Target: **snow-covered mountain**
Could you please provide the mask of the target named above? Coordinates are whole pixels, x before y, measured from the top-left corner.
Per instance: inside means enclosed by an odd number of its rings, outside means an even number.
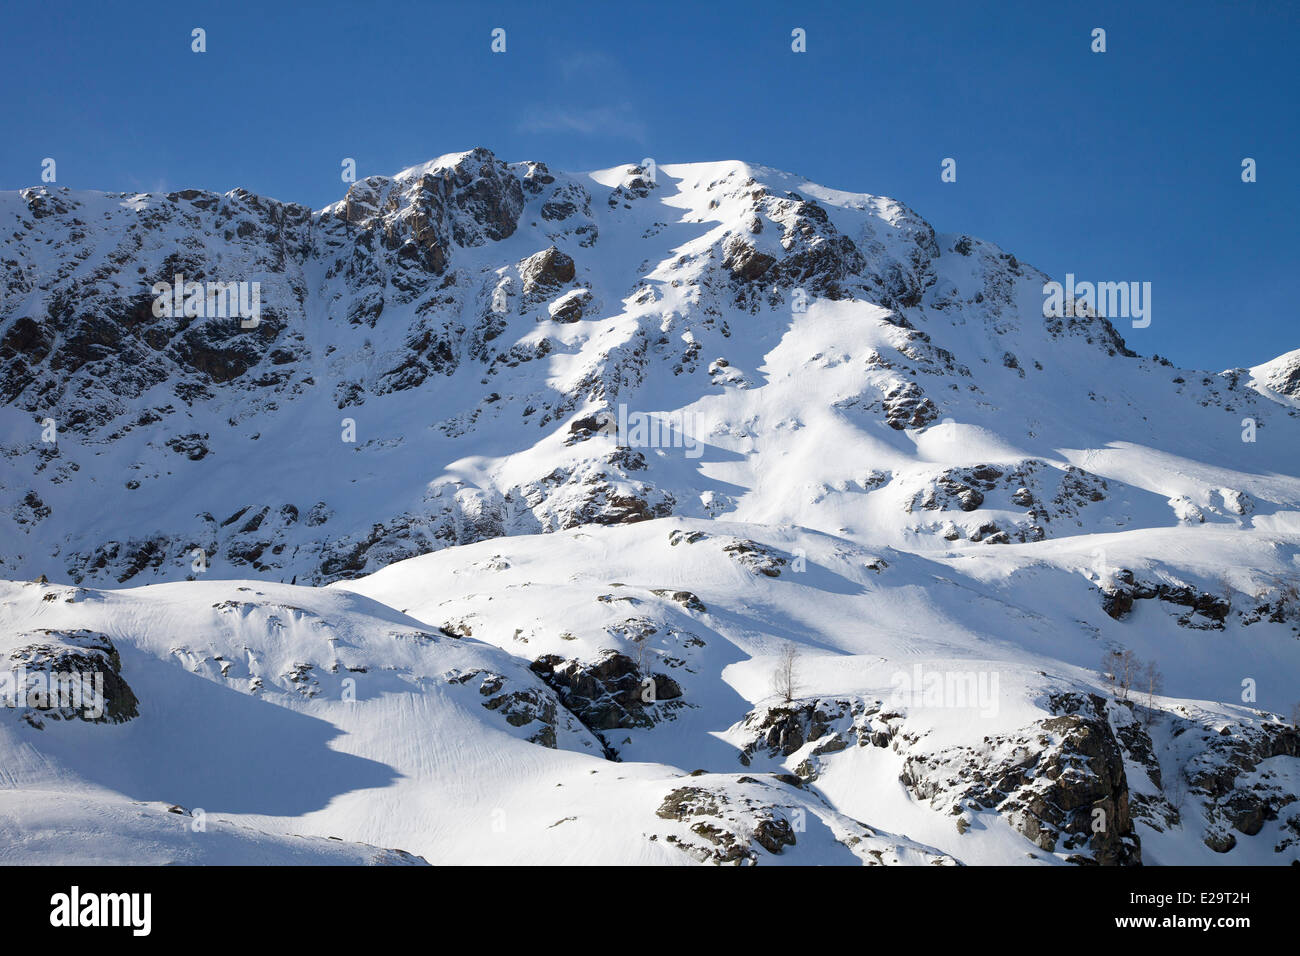
[[[1134,354],[1112,323],[1081,304],[1044,318],[1044,275],[988,242],[936,230],[904,205],[736,161],[565,174],[478,149],[351,185],[344,200],[317,212],[246,193],[101,194],[42,188],[0,194],[0,575],[14,579],[0,598],[0,665],[102,673],[112,705],[100,719],[50,706],[0,711],[0,831],[15,835],[10,860],[35,861],[79,818],[87,841],[117,832],[100,859],[291,859],[405,861],[506,862],[1290,863],[1300,859],[1300,746],[1291,709],[1300,701],[1300,352],[1251,369],[1197,373]],[[157,313],[155,283],[259,283],[260,319]],[[792,663],[787,695],[772,688],[783,659]],[[74,840],[62,859],[92,854]]]

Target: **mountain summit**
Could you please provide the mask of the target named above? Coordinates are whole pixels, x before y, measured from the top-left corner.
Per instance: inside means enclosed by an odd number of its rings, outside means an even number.
[[[1241,376],[1186,373],[1133,355],[1109,320],[1084,314],[1043,319],[1044,275],[988,242],[936,230],[900,202],[823,188],[785,173],[733,161],[564,175],[536,162],[507,164],[478,148],[352,185],[342,200],[317,212],[246,193],[101,194],[37,188],[0,196],[5,280],[0,308],[0,391],[4,405],[3,572],[108,584],[185,578],[199,549],[212,573],[323,583],[373,571],[397,559],[496,536],[677,515],[795,523],[855,539],[924,549],[1038,540],[1089,531],[1171,526],[1193,512],[1239,523],[1238,501],[1269,508],[1295,505],[1296,486],[1155,465],[1156,461],[1220,462],[1241,456],[1240,419],[1289,428],[1293,410],[1262,399]],[[694,461],[623,447],[595,426],[619,407],[689,419],[704,452]],[[259,284],[260,315],[255,325],[232,314],[155,314],[156,284]],[[1291,440],[1251,446],[1251,474],[1295,474]]]
[[[58,672],[77,663],[100,674],[113,704],[94,720],[40,706],[0,721],[0,755],[16,786],[0,816],[31,851],[96,800],[111,817],[133,799],[209,807],[266,832],[166,851],[213,862],[253,852],[285,860],[287,834],[343,835],[347,847],[304,846],[301,853],[345,861],[765,862],[1294,862],[1300,854],[1300,746],[1289,710],[1300,701],[1300,352],[1251,369],[1193,372],[1136,353],[1142,331],[1079,300],[1045,316],[1046,275],[987,241],[937,230],[904,204],[740,162],[624,166],[586,174],[502,161],[482,147],[356,183],[321,211],[245,192],[99,193],[40,187],[0,195],[0,576],[39,583],[2,585],[0,658]],[[206,728],[279,741],[242,777],[238,743]],[[162,853],[143,821],[115,845],[122,861]],[[209,770],[175,746],[175,728],[191,735]],[[109,756],[86,754],[80,732],[99,734]],[[70,801],[52,810],[32,794],[52,789]]]

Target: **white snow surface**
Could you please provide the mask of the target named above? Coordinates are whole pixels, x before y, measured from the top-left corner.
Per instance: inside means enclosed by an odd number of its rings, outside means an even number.
[[[1278,389],[1296,355],[1216,376],[1116,352],[1103,325],[1083,317],[1054,330],[1041,317],[1043,275],[986,242],[934,231],[894,200],[828,189],[767,167],[728,162],[662,166],[648,197],[606,202],[637,179],[627,167],[554,178],[588,192],[598,241],[556,231],[528,196],[512,236],[453,249],[466,323],[506,278],[513,309],[493,348],[548,349],[516,364],[469,361],[404,390],[377,387],[418,307],[394,304],[376,327],[340,321],[330,309],[352,293],[323,259],[265,274],[265,300],[298,283],[308,303],[292,332],[301,356],[288,391],[215,391],[209,400],[179,404],[160,382],[93,431],[61,434],[57,460],[42,450],[31,406],[0,406],[3,496],[0,670],[32,645],[82,631],[110,639],[139,715],[104,724],[0,706],[0,863],[692,864],[719,847],[698,825],[723,825],[761,864],[1065,864],[1072,850],[1033,844],[1004,807],[955,806],[952,787],[928,797],[900,777],[968,748],[992,766],[1019,735],[1039,735],[1060,694],[1100,695],[1116,732],[1141,717],[1162,783],[1126,748],[1127,792],[1171,809],[1134,814],[1143,863],[1288,864],[1300,860],[1300,761],[1292,751],[1257,761],[1235,784],[1272,789],[1260,825],[1233,829],[1231,849],[1211,848],[1216,800],[1185,783],[1222,728],[1231,740],[1280,729],[1300,703],[1300,632],[1289,584],[1300,576],[1300,402]],[[807,311],[791,311],[789,285],[735,294],[716,272],[735,235],[782,261],[782,212],[754,205],[753,188],[816,201],[838,235],[852,239],[875,276],[917,272],[918,296],[812,293]],[[746,718],[783,705],[771,678],[784,648],[797,648],[796,705],[843,698],[898,715],[892,743],[741,757],[754,739]],[[676,682],[682,697],[648,703],[649,726],[587,727],[532,666],[545,655],[591,663],[615,651]],[[615,403],[687,417],[704,454],[648,448],[643,469],[602,471],[619,449],[613,435],[573,442],[569,424]],[[552,244],[574,257],[577,276],[547,300],[591,299],[580,322],[554,322],[544,301],[520,301],[521,261]],[[919,669],[993,679],[996,692],[980,704],[897,700],[898,681]],[[164,197],[71,193],[87,231],[115,235]],[[1119,705],[1098,669],[1112,647],[1159,664],[1163,687]],[[1118,618],[1102,606],[1127,573],[1142,584],[1224,599],[1223,621],[1161,597],[1140,597]],[[259,509],[292,507],[258,559],[235,559],[224,538]],[[404,196],[432,176],[478,161],[474,150],[366,181],[379,195]],[[588,520],[591,488],[605,496],[672,502],[646,521]],[[98,546],[160,535],[166,555],[138,568],[90,560]],[[342,573],[323,567],[323,548],[342,554],[395,515],[417,530],[382,539]],[[663,810],[683,787],[714,795],[725,811],[675,818]],[[891,394],[913,384],[935,411],[891,428]],[[797,840],[774,853],[757,840],[762,820],[789,823]],[[165,447],[166,436],[203,433],[210,453],[192,461]],[[33,243],[23,274],[53,273],[62,260]],[[347,380],[362,382],[367,401],[344,411],[330,395]],[[193,574],[189,544],[219,542],[206,571]],[[159,260],[182,227],[169,225],[138,257]],[[36,286],[6,300],[6,322],[39,298]],[[24,217],[20,194],[0,194],[0,221]],[[164,405],[165,432],[125,423]],[[339,442],[339,418],[356,419],[360,442]],[[34,489],[50,514],[32,522],[25,496]],[[107,241],[77,271],[89,277],[107,254]],[[1265,423],[1254,442],[1242,441],[1245,417]],[[319,500],[324,524],[295,520]]]

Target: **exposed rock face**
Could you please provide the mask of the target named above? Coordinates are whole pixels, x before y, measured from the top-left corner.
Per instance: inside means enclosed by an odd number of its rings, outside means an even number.
[[[972,472],[950,469],[939,476],[932,486],[914,497],[911,507],[929,510],[949,510],[955,508],[965,512],[971,512],[983,505],[985,498],[978,485],[989,491],[993,486],[991,479],[1001,477],[1002,472],[989,466],[980,466]]]
[[[45,720],[79,720],[104,723],[122,723],[138,716],[138,700],[122,675],[120,657],[112,641],[105,635],[85,630],[63,631],[44,629],[17,635],[6,640],[0,650],[0,668],[4,679],[0,681],[0,702],[17,707],[23,718],[33,727],[42,728]]]
[[[371,177],[353,184],[342,204],[331,209],[363,235],[373,234],[404,263],[418,263],[438,276],[447,268],[451,245],[474,247],[507,238],[515,232],[524,204],[524,190],[518,177],[488,151],[480,148],[458,157],[454,163],[425,171],[395,183],[383,177]]]
[[[999,544],[1032,542],[1073,533],[1084,524],[1085,511],[1107,500],[1110,488],[1105,479],[1069,464],[1061,469],[1041,459],[1029,458],[1010,465],[981,464],[942,470],[913,493],[906,509],[908,513],[957,511],[973,514],[973,520],[916,526],[937,529],[949,540],[965,539],[976,543]],[[995,521],[983,516],[993,512],[1001,513]]]
[[[750,712],[733,731],[741,745],[739,760],[744,766],[794,763],[795,780],[815,782],[834,755],[853,747],[904,748],[920,738],[905,729],[905,716],[876,700],[855,697],[807,699],[763,707]]]
[[[1276,392],[1294,398],[1300,398],[1300,350],[1294,350],[1251,370],[1262,384]]]
[[[699,839],[691,842],[669,837],[683,849],[700,861],[718,864],[751,865],[757,862],[758,856],[755,845],[772,854],[780,854],[785,847],[794,846],[797,840],[789,821],[773,807],[756,807],[747,799],[740,807],[730,806],[725,794],[700,787],[683,787],[669,793],[656,813],[663,819],[682,821],[695,820],[690,829]]]
[[[748,714],[742,724],[742,732],[748,741],[739,754],[740,763],[749,767],[756,754],[762,754],[772,761],[790,757],[811,743],[817,744],[797,770],[798,777],[805,780],[816,780],[816,757],[840,751],[848,747],[878,742],[881,747],[887,745],[893,734],[882,716],[874,727],[871,718],[880,714],[880,703],[854,699],[819,698],[811,701],[798,701],[766,708]]]
[[[956,865],[954,858],[912,842],[877,831],[856,820],[830,811],[816,797],[803,792],[796,778],[780,775],[761,779],[751,776],[733,777],[699,771],[691,774],[693,782],[668,791],[655,814],[670,826],[649,836],[680,849],[699,862],[721,865],[756,865],[771,856],[792,856],[799,863],[800,835],[817,825],[864,865],[896,865],[904,861],[932,865]]]
[[[449,676],[450,683],[469,684],[478,681],[478,692],[484,697],[482,706],[501,715],[511,726],[527,728],[532,731],[527,740],[552,749],[557,749],[557,725],[572,722],[572,715],[561,710],[554,695],[539,688],[509,688],[510,680],[502,674],[485,671],[470,671]]]
[[[519,269],[525,294],[531,294],[539,291],[553,291],[565,283],[573,281],[575,274],[574,259],[552,246],[524,260]]]
[[[749,540],[734,540],[724,546],[723,550],[742,566],[754,573],[770,577],[780,577],[781,570],[787,563],[787,559],[779,555],[771,548]]]
[[[1232,831],[1248,837],[1259,834],[1265,822],[1286,813],[1293,832],[1300,833],[1300,814],[1294,806],[1300,797],[1260,765],[1274,757],[1300,757],[1300,732],[1294,727],[1265,722],[1252,726],[1242,724],[1223,728],[1217,733],[1203,726],[1182,722],[1178,733],[1192,732],[1199,736],[1203,747],[1182,771],[1191,793],[1202,798],[1206,807],[1206,826],[1203,841],[1217,852],[1227,852],[1237,844],[1237,838]],[[1285,844],[1275,848],[1280,853]]]
[[[565,660],[557,655],[547,655],[535,661],[530,668],[558,694],[563,705],[606,744],[607,755],[615,760],[617,752],[604,737],[605,732],[621,728],[648,728],[665,719],[672,719],[673,711],[682,705],[682,690],[675,680],[663,674],[642,675],[635,661],[620,652],[608,651],[594,662],[588,663],[575,659]]]
[[[1106,703],[1101,697],[1065,693],[1052,702],[1059,715],[1040,721],[1036,728],[1019,735],[988,739],[983,747],[960,747],[934,754],[907,758],[901,780],[920,798],[949,807],[955,816],[968,809],[995,809],[1013,827],[1046,852],[1069,852],[1069,862],[1124,866],[1141,863],[1140,844],[1130,816],[1128,788],[1122,749],[1105,715]]]
[[[969,825],[969,814],[993,810],[1043,851],[1064,853],[1070,862],[1127,865],[1141,863],[1140,845],[1131,820],[1124,753],[1106,716],[1106,703],[1099,697],[1065,693],[1052,702],[1059,713],[1016,735],[986,738],[984,744],[926,752],[922,736],[908,731],[906,717],[879,702],[856,698],[821,698],[768,707],[751,712],[734,731],[743,744],[739,761],[748,767],[761,757],[770,762],[798,762],[795,771],[801,780],[814,782],[838,753],[853,747],[889,747],[905,757],[900,780],[917,799],[958,819],[959,832]]]
[[[727,270],[735,280],[750,282],[760,279],[772,268],[776,261],[775,257],[758,251],[741,236],[733,236],[724,248],[723,268]]]
[[[564,294],[555,300],[548,308],[549,315],[554,321],[567,324],[580,321],[584,314],[584,309],[589,308],[592,298],[590,291],[583,289],[577,289]]]
[[[1121,569],[1114,573],[1114,582],[1102,587],[1102,605],[1107,614],[1118,621],[1132,611],[1135,601],[1156,599],[1186,609],[1178,618],[1179,625],[1200,629],[1222,629],[1231,606],[1225,599],[1191,587],[1160,582],[1150,584],[1138,581],[1131,570]]]
[[[932,401],[925,397],[921,388],[913,382],[899,384],[891,389],[884,395],[884,405],[886,413],[886,420],[890,427],[900,431],[906,428],[919,428],[936,420],[939,416],[939,411]]]

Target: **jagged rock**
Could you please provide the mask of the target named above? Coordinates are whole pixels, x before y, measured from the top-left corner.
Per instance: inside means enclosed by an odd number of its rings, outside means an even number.
[[[477,680],[479,694],[483,696],[482,707],[502,715],[512,727],[531,728],[534,723],[538,725],[527,739],[531,742],[552,749],[557,749],[557,728],[568,715],[561,716],[556,698],[549,692],[537,687],[507,689],[509,679],[499,673],[477,670],[450,675],[447,680],[454,684],[467,684]]]
[[[776,262],[775,256],[758,252],[753,245],[740,236],[733,236],[724,247],[724,257],[721,265],[738,281],[751,282],[763,277]]]
[[[1122,749],[1107,719],[1105,701],[1094,695],[1062,694],[1052,700],[1056,715],[1017,735],[988,738],[982,747],[961,746],[926,756],[908,756],[900,779],[919,799],[958,810],[995,809],[1014,828],[1044,850],[1067,852],[1071,862],[1094,862],[1106,865],[1129,865],[1141,863],[1140,844],[1130,816],[1128,787]],[[1100,829],[1093,827],[1096,820],[1104,821]]]
[[[1300,757],[1300,732],[1294,727],[1267,722],[1250,725],[1242,723],[1215,731],[1208,727],[1180,719],[1180,736],[1190,731],[1198,735],[1202,747],[1182,770],[1190,792],[1204,800],[1208,824],[1203,841],[1218,852],[1227,852],[1238,842],[1229,829],[1246,836],[1257,835],[1266,821],[1277,819],[1282,810],[1300,798],[1279,782],[1260,776],[1260,763],[1275,757]]]
[[[723,550],[744,567],[753,572],[769,577],[778,577],[787,562],[785,558],[778,555],[773,549],[749,540],[737,540],[724,546]]]
[[[606,651],[593,663],[574,659],[566,660],[558,655],[546,655],[534,661],[529,667],[557,693],[562,704],[603,741],[605,732],[623,728],[650,728],[658,721],[671,718],[673,709],[681,704],[682,690],[675,680],[663,674],[643,675],[632,658],[614,651]]]
[[[1182,615],[1177,622],[1184,626],[1221,629],[1230,610],[1230,604],[1224,599],[1188,586],[1159,582],[1152,584],[1140,582],[1129,569],[1120,569],[1113,574],[1113,582],[1101,587],[1103,609],[1112,619],[1121,620],[1132,611],[1135,600],[1156,599],[1189,609],[1189,613]],[[1192,615],[1199,615],[1202,620],[1196,623]]]
[[[756,805],[752,800],[742,797],[739,803],[732,803],[724,792],[711,790],[703,787],[683,787],[670,792],[656,812],[661,819],[686,822],[695,821],[689,829],[704,841],[687,843],[670,836],[670,842],[675,842],[702,862],[751,865],[759,860],[753,844],[774,855],[798,843],[793,828],[778,807]]]
[[[353,578],[394,559],[495,536],[648,520],[662,516],[720,517],[747,492],[673,468],[659,449],[625,449],[597,463],[581,445],[595,428],[566,429],[576,414],[647,401],[668,374],[685,408],[714,388],[765,388],[775,383],[735,345],[737,334],[779,341],[798,310],[817,300],[854,300],[844,331],[863,323],[870,348],[845,335],[843,355],[808,356],[813,365],[859,369],[844,395],[824,396],[837,414],[858,412],[900,431],[935,426],[941,414],[965,424],[1009,411],[943,338],[962,325],[988,332],[994,374],[1043,368],[1032,339],[1041,320],[1019,315],[1019,295],[1044,277],[992,244],[960,235],[939,240],[925,219],[895,200],[789,189],[792,179],[743,168],[704,171],[659,184],[649,164],[616,170],[615,186],[593,203],[589,178],[559,173],[538,162],[505,163],[480,147],[388,176],[367,176],[350,185],[343,199],[317,212],[243,191],[104,194],[42,186],[12,194],[0,240],[0,397],[29,420],[0,450],[29,478],[0,494],[0,521],[10,522],[0,562],[29,578],[50,553],[60,574],[82,583],[139,583],[190,576],[190,544],[238,568],[314,584]],[[1033,542],[1083,525],[1083,511],[1107,502],[1104,520],[1128,528],[1127,485],[1032,458],[985,485],[954,474],[955,496],[936,485],[933,510],[1028,512],[914,524],[901,530],[950,541]],[[323,401],[354,422],[363,437],[322,468],[324,450],[277,461],[331,517],[243,532],[202,522],[211,468],[259,471],[277,441]],[[154,315],[154,282],[258,282],[262,315],[251,329],[230,315]],[[511,484],[430,489],[434,474],[506,434],[511,419],[535,433],[510,437],[498,457],[524,461],[558,434],[570,456],[509,469]],[[1250,402],[1247,369],[1177,386],[1189,397],[1267,421]],[[1052,335],[1091,342],[1098,355],[1131,355],[1108,322],[1072,307],[1045,326]],[[719,455],[765,453],[736,450],[760,430],[806,427],[812,406],[783,421],[718,421]],[[355,465],[382,456],[381,472],[411,477],[359,508],[347,508]],[[615,233],[616,267],[593,272],[574,261],[598,239],[598,223]],[[386,415],[425,388],[440,420],[389,424]],[[1248,513],[1245,494],[1223,487],[1201,516]],[[143,500],[162,501],[156,526],[122,525],[111,516],[133,514]],[[74,441],[61,445],[38,438],[47,415]],[[93,498],[109,520],[81,520],[74,502]],[[129,454],[129,474],[105,471],[110,449]],[[325,440],[334,427],[316,423],[303,440]],[[699,201],[685,219],[669,194]],[[938,464],[924,475],[890,481],[938,482]],[[938,267],[945,256],[959,260],[961,276]],[[438,430],[436,447],[423,441],[425,424]],[[1215,620],[1195,611],[1188,626]],[[930,511],[928,489],[913,504]],[[890,494],[866,502],[876,513]],[[837,487],[817,495],[857,494]]]
[[[526,294],[557,289],[564,284],[573,281],[575,274],[575,267],[573,258],[553,246],[531,256],[520,264],[520,273]]]
[[[920,428],[938,419],[940,413],[937,407],[924,394],[920,386],[913,382],[899,383],[884,394],[884,406],[889,426],[897,430],[908,428]]]
[[[592,298],[590,291],[585,289],[578,289],[566,293],[557,299],[548,308],[549,315],[554,321],[562,323],[571,323],[579,321],[583,318],[585,307],[591,302]]]
[[[121,659],[109,636],[83,629],[69,630],[40,629],[15,635],[0,643],[0,652],[6,659],[4,670],[12,676],[12,686],[6,686],[5,698],[24,711],[30,725],[40,728],[44,719],[71,720],[104,723],[122,723],[138,716],[138,700],[121,672]]]
[[[819,698],[766,706],[750,712],[732,731],[741,746],[739,760],[745,767],[762,758],[768,761],[781,762],[802,755],[793,777],[803,782],[812,782],[818,778],[829,756],[854,746],[889,747],[900,731],[899,714],[881,713],[881,701],[853,698]]]
[[[756,752],[763,750],[770,757],[789,757],[809,743],[833,733],[842,742],[838,735],[841,730],[853,739],[857,737],[859,726],[841,727],[844,718],[869,716],[867,706],[864,701],[845,699],[817,699],[770,707],[749,713],[742,723],[743,732],[750,740],[741,751],[739,757],[741,764],[748,766]],[[870,708],[870,712],[878,711],[878,704]]]

